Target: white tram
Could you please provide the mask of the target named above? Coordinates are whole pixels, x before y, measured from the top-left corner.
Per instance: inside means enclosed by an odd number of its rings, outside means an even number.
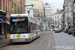
[[[11,14],[10,21],[10,38],[9,42],[11,43],[20,42],[30,42],[35,39],[39,37],[40,37],[40,32],[39,28],[40,30],[40,25],[39,21],[34,18],[29,18],[28,15],[24,14]]]

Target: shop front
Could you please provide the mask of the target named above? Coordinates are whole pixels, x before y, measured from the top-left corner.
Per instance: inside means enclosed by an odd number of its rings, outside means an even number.
[[[9,27],[6,27],[10,25],[10,20],[6,17],[9,17],[7,12],[0,11],[0,36],[6,35],[5,36],[6,39],[7,29]]]

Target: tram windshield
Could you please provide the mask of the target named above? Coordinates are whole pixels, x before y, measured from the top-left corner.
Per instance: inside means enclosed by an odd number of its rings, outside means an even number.
[[[26,33],[27,31],[28,23],[26,19],[24,18],[20,19],[12,19],[11,22],[11,33],[19,32],[20,33]]]

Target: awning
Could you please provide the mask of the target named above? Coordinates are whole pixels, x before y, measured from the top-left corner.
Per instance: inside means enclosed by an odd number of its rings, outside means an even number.
[[[3,16],[2,19],[10,21],[8,20],[10,19],[6,19],[8,18]]]
[[[6,23],[1,17],[0,19],[0,23]]]

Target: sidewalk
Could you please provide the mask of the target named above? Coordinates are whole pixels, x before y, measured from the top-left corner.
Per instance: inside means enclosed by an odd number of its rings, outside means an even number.
[[[0,39],[0,48],[8,45],[9,43],[9,39]]]

